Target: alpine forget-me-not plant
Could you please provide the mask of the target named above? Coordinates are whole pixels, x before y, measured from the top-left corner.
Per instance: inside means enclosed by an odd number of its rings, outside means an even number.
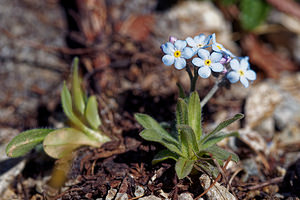
[[[173,127],[170,123],[168,130],[164,128],[154,119],[148,115],[144,114],[135,114],[135,118],[145,129],[139,134],[144,139],[150,141],[157,142],[166,147],[155,156],[153,160],[153,164],[168,159],[172,159],[176,161],[175,170],[179,178],[181,179],[189,175],[193,168],[205,172],[215,177],[219,174],[217,163],[221,164],[226,160],[231,159],[236,162],[238,161],[238,156],[219,147],[215,144],[227,137],[234,136],[238,136],[237,132],[226,133],[221,130],[234,122],[242,118],[244,114],[237,114],[232,118],[221,123],[210,133],[204,133],[202,126],[202,119],[201,112],[202,108],[224,82],[231,83],[236,83],[239,79],[245,87],[248,87],[248,80],[252,81],[256,79],[256,73],[249,68],[248,58],[243,58],[239,59],[235,56],[221,44],[216,42],[215,34],[207,36],[201,34],[193,38],[187,36],[186,41],[178,40],[174,37],[170,37],[170,41],[160,46],[165,54],[162,58],[163,63],[168,66],[174,65],[176,69],[180,70],[185,68],[189,76],[191,85],[190,92],[187,96],[178,82],[179,92],[179,96],[176,108],[176,123]],[[201,102],[196,89],[196,83],[199,76],[203,78],[207,78],[212,74],[217,78],[214,86]]]

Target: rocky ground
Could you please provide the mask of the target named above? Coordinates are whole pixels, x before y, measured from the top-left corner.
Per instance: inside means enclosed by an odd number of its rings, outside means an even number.
[[[300,144],[300,76],[299,67],[300,21],[279,10],[273,9],[267,21],[268,26],[252,33],[239,32],[234,18],[235,8],[226,9],[208,1],[186,1],[170,4],[163,1],[118,1],[77,1],[77,5],[65,1],[49,0],[41,2],[33,1],[2,0],[0,7],[0,81],[2,88],[0,92],[0,185],[0,199],[140,199],[146,200],[157,199],[194,199],[210,186],[211,179],[198,173],[179,181],[175,175],[173,162],[169,161],[153,166],[150,161],[162,146],[142,140],[138,134],[141,128],[133,118],[133,114],[137,112],[147,113],[161,122],[173,120],[177,94],[176,82],[180,82],[187,90],[189,83],[186,73],[163,65],[161,61],[162,54],[159,47],[171,35],[181,38],[202,33],[216,33],[222,44],[238,55],[249,55],[252,66],[257,72],[258,78],[248,90],[238,84],[233,85],[230,89],[221,89],[203,109],[203,126],[207,132],[219,122],[239,112],[245,113],[245,118],[240,122],[234,124],[228,129],[235,130],[239,129],[240,137],[227,140],[218,144],[239,154],[241,161],[236,164],[230,162],[226,170],[226,177],[209,190],[202,198],[207,199],[295,199],[299,196]],[[81,148],[74,155],[74,161],[67,181],[61,189],[55,189],[47,187],[55,162],[37,148],[27,156],[18,159],[11,159],[5,156],[5,146],[15,135],[24,130],[37,127],[62,127],[65,119],[60,104],[60,92],[63,80],[68,79],[71,60],[75,55],[80,57],[86,91],[99,95],[102,118],[106,119],[106,128],[116,139],[100,148]],[[213,79],[201,79],[198,83],[200,97],[203,98],[213,84]]]

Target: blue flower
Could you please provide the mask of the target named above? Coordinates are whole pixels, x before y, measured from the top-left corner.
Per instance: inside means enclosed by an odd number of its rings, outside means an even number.
[[[200,35],[193,37],[195,38],[187,37],[186,40],[189,46],[191,46],[194,52],[194,56],[196,54],[199,49],[206,48],[209,43],[211,39],[211,35],[207,36],[207,37],[203,34],[198,34]]]
[[[225,53],[224,54],[231,57],[235,57],[230,51],[225,48],[224,47],[222,44],[216,42],[216,38],[215,34],[216,33],[212,34],[212,47],[213,51],[221,53]]]
[[[173,45],[171,42],[168,42],[160,46],[165,54],[167,54],[162,57],[162,60],[165,65],[170,66],[174,64],[175,68],[180,70],[184,68],[186,65],[186,60],[184,59],[188,59],[192,57],[193,56],[193,52],[192,48],[188,47],[186,47],[187,43],[186,41],[180,40],[176,40]]]
[[[227,79],[232,83],[236,83],[239,79],[246,89],[249,85],[249,81],[247,80],[254,81],[256,78],[256,73],[252,70],[251,70],[249,66],[248,57],[241,59],[240,63],[237,59],[234,59],[230,61],[230,65],[232,69],[227,75]]]
[[[215,72],[222,72],[224,67],[223,66],[220,62],[221,58],[222,60],[222,55],[221,53],[213,52],[211,55],[208,50],[203,49],[199,49],[198,52],[199,59],[198,57],[193,59],[192,62],[194,65],[200,67],[198,71],[199,76],[203,78],[208,78],[211,74],[211,70]]]

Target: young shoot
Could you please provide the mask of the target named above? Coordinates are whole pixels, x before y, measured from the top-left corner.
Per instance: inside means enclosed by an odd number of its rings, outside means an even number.
[[[6,149],[6,152],[9,157],[17,157],[25,155],[27,153],[37,145],[43,143],[44,151],[51,157],[58,159],[71,154],[76,148],[83,146],[90,146],[99,147],[104,143],[112,140],[100,130],[98,126],[101,126],[101,120],[98,111],[98,104],[95,96],[86,97],[81,85],[82,80],[79,76],[78,69],[78,58],[75,58],[73,62],[72,84],[71,93],[64,82],[64,84],[61,93],[61,101],[64,113],[67,117],[70,127],[57,129],[32,129],[21,133],[11,140]]]

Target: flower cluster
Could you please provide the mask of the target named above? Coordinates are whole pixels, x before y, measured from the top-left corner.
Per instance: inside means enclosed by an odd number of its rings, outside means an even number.
[[[162,58],[163,63],[168,66],[174,65],[176,69],[180,70],[185,68],[187,60],[192,58],[191,62],[195,67],[199,67],[198,71],[198,75],[203,78],[207,78],[213,73],[221,73],[232,83],[239,81],[246,87],[250,86],[249,85],[249,81],[254,81],[256,78],[256,73],[250,69],[249,61],[249,57],[237,57],[233,54],[221,44],[217,42],[215,34],[209,35],[201,34],[194,37],[195,38],[188,37],[184,40],[178,40],[174,37],[170,37],[170,41],[166,43],[161,45],[161,49],[165,54]]]

